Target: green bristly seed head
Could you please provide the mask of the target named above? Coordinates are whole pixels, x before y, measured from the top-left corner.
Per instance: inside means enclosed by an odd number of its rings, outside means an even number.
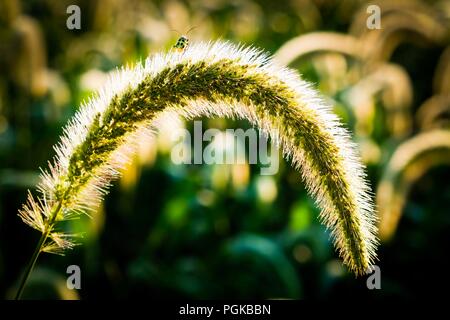
[[[59,232],[56,238],[66,240],[57,242],[51,235],[57,222],[92,208],[95,201],[87,199],[86,194],[94,192],[99,197],[104,194],[109,181],[117,175],[117,170],[120,166],[119,156],[129,153],[124,147],[134,143],[133,137],[151,125],[153,121],[163,113],[170,112],[179,114],[189,118],[200,115],[238,116],[247,119],[279,140],[284,152],[301,171],[306,185],[322,210],[321,219],[330,229],[336,246],[344,261],[355,274],[364,274],[375,259],[376,236],[374,211],[365,181],[363,168],[354,152],[354,147],[347,134],[314,91],[308,85],[289,70],[275,66],[257,51],[249,49],[240,49],[228,44],[215,43],[189,46],[182,54],[176,53],[150,58],[145,67],[136,67],[138,81],[127,83],[104,99],[91,102],[90,106],[85,106],[67,129],[61,144],[57,149],[58,155],[49,173],[44,174],[43,181],[39,187],[42,195],[38,203],[31,198],[20,214],[25,222],[43,233],[49,232],[46,247],[63,249],[71,245]],[[83,135],[77,143],[68,141],[72,135]],[[51,210],[57,203],[60,207],[53,218]],[[124,71],[133,75],[133,70]],[[104,103],[103,107],[95,106]]]

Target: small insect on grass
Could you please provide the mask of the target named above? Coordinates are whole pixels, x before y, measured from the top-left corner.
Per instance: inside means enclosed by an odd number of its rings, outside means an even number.
[[[189,40],[186,36],[182,35],[177,41],[175,45],[173,47],[175,50],[181,53],[181,52],[185,52],[184,51],[188,45],[189,44]]]
[[[188,46],[189,44],[189,39],[187,36],[189,33],[191,31],[197,27],[192,27],[187,31],[185,35],[181,35],[174,46],[173,47],[174,50],[180,53],[183,53]],[[178,31],[174,30],[172,31],[176,31],[176,32]]]

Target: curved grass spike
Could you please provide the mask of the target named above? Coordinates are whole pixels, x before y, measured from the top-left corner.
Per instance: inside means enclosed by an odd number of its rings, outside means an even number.
[[[428,172],[432,168],[441,165],[450,165],[450,130],[435,129],[418,135],[402,143],[395,151],[391,157],[376,192],[377,196],[376,200],[380,218],[379,223],[379,233],[382,241],[387,241],[391,239],[395,232],[400,221],[409,192],[416,182]]]
[[[357,60],[362,60],[361,51],[361,46],[358,38],[346,34],[335,32],[312,32],[291,39],[281,46],[274,55],[274,58],[279,62],[283,64],[288,65],[306,55],[319,52],[334,52],[339,53]]]
[[[381,0],[376,3],[382,10],[382,28],[379,30],[372,30],[366,27],[367,19],[367,7],[363,4],[355,15],[352,24],[349,29],[349,33],[358,38],[361,43],[361,54],[366,65],[376,65],[377,63],[389,61],[396,49],[403,43],[411,40],[411,34],[415,35],[415,40],[426,45],[440,45],[444,44],[448,36],[448,29],[442,19],[442,15],[437,7],[426,4],[422,1],[406,0],[399,0],[395,1],[387,0]]]
[[[450,112],[450,95],[446,94],[437,94],[430,97],[425,101],[422,104],[417,110],[415,115],[415,119],[417,124],[421,131],[425,131],[434,129],[445,128],[450,128],[450,119],[448,119]]]
[[[130,69],[122,69],[109,81],[97,97],[86,103],[76,114],[66,127],[60,141],[55,148],[56,156],[48,171],[44,171],[39,186],[40,195],[37,201],[30,195],[27,203],[20,212],[23,221],[43,234],[35,258],[42,251],[55,252],[71,247],[70,236],[56,231],[59,222],[79,215],[94,207],[106,192],[109,182],[118,175],[118,171],[130,155],[141,134],[147,134],[162,113],[174,113],[189,118],[201,115],[237,117],[246,119],[269,134],[280,143],[286,157],[290,158],[294,166],[299,167],[309,190],[322,209],[321,219],[329,227],[336,246],[344,261],[356,275],[364,274],[375,258],[376,237],[375,216],[364,171],[348,134],[310,85],[301,80],[295,72],[276,65],[266,56],[255,49],[239,47],[222,42],[192,44],[181,54],[174,52],[153,55],[143,64]]]

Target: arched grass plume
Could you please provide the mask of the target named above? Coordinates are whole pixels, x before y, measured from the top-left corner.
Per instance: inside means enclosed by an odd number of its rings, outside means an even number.
[[[344,261],[355,274],[363,274],[374,260],[376,243],[374,217],[374,212],[364,171],[348,134],[314,90],[293,71],[278,66],[258,50],[240,47],[222,42],[193,44],[182,53],[174,52],[153,55],[142,64],[133,68],[120,70],[110,80],[98,96],[85,104],[68,124],[60,141],[55,148],[56,156],[48,171],[44,171],[39,186],[40,195],[37,200],[30,195],[27,203],[20,212],[23,221],[43,234],[34,259],[41,251],[59,252],[71,247],[70,236],[57,231],[58,223],[94,208],[106,192],[109,182],[118,175],[118,171],[130,155],[141,134],[150,134],[157,126],[157,118],[166,113],[174,113],[189,118],[202,115],[236,117],[246,119],[266,132],[281,145],[285,155],[301,172],[309,190],[321,208],[321,219],[329,227],[336,246]]]
[[[419,134],[399,145],[391,157],[384,174],[378,186],[376,201],[380,216],[380,238],[384,241],[390,240],[394,234],[399,222],[410,191],[414,184],[432,168],[439,165],[450,165],[450,131],[446,130],[437,129]]]

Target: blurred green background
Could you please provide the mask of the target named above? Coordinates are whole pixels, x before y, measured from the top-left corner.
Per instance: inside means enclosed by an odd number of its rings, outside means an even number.
[[[64,125],[82,103],[98,89],[109,72],[122,65],[132,65],[152,53],[170,49],[180,34],[193,27],[189,35],[191,41],[225,39],[261,48],[297,70],[329,99],[359,145],[380,214],[382,237],[379,250],[382,290],[367,290],[365,277],[356,279],[342,264],[332,245],[327,232],[317,219],[319,211],[305,191],[300,174],[283,161],[277,175],[260,177],[258,165],[176,165],[172,163],[170,129],[162,127],[157,139],[145,141],[120,180],[115,182],[103,205],[92,217],[70,222],[67,229],[84,234],[80,245],[64,256],[42,255],[24,293],[24,298],[53,299],[142,298],[273,298],[414,297],[438,295],[438,290],[449,286],[450,218],[450,37],[450,1],[413,1],[301,0],[279,1],[245,0],[142,1],[134,0],[23,0],[0,0],[0,296],[11,299],[20,275],[40,235],[22,223],[16,214],[39,179],[39,167],[46,167]],[[66,267],[73,263],[82,269],[82,289],[74,292],[66,288]],[[204,128],[251,128],[247,122],[225,119],[203,119]],[[81,8],[81,30],[68,30],[66,8],[73,3]],[[381,30],[367,28],[368,4],[378,5],[381,10]],[[192,122],[183,124],[192,131]]]

